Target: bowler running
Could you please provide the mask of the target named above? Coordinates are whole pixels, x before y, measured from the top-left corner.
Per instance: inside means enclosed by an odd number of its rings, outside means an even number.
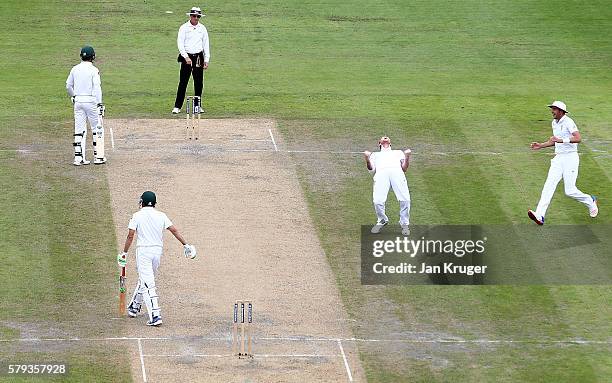
[[[553,135],[545,143],[533,142],[529,145],[533,151],[552,146],[555,146],[555,157],[552,159],[547,178],[543,188],[539,202],[535,211],[528,209],[528,217],[540,226],[544,224],[546,212],[559,182],[563,178],[565,194],[570,197],[584,204],[588,208],[590,217],[595,218],[599,214],[597,196],[585,194],[576,187],[579,166],[578,145],[581,141],[581,135],[574,121],[569,117],[566,104],[560,101],[554,101],[549,107],[553,116],[552,125]]]

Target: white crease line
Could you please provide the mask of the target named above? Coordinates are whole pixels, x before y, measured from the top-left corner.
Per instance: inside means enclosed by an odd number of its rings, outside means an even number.
[[[381,339],[369,339],[349,338],[342,341],[368,342],[397,343],[413,343],[417,344],[421,343],[426,344],[426,343],[437,344],[612,344],[612,341],[602,341],[580,340],[579,339],[573,340],[497,340],[479,339],[473,340],[433,339],[429,340],[425,339],[416,339],[412,340],[408,339],[389,339],[385,340]]]
[[[111,141],[111,146],[114,150],[115,146],[115,143],[114,138],[113,129],[111,126],[109,129]]]
[[[347,151],[336,151],[316,150],[287,150],[284,152],[291,153],[314,153],[335,154],[363,154],[363,152]]]
[[[289,336],[287,337],[264,337],[256,338],[257,340],[270,341],[302,341],[309,342],[307,341],[318,342],[326,342],[337,341],[338,338],[326,338],[322,337],[318,338],[314,338],[294,336],[295,337]]]
[[[236,355],[231,354],[145,354],[142,356],[147,357],[204,357],[219,358],[232,357]]]
[[[129,341],[142,339],[143,340],[168,340],[177,339],[179,338],[161,337],[152,337],[148,338],[136,337],[116,337],[94,338],[79,338],[75,337],[73,338],[32,338],[10,339],[0,339],[0,341],[7,342],[15,341],[30,342],[35,342],[58,341],[111,341],[124,340]]]
[[[403,339],[399,338],[393,339],[342,338],[311,337],[289,336],[285,337],[259,337],[253,339],[260,341],[280,341],[313,342],[336,342],[339,340],[343,342],[369,342],[392,343],[403,343],[462,344],[558,344],[612,345],[612,340],[599,341],[593,340],[572,339],[562,340],[548,340],[544,339],[538,340],[522,340],[502,339],[498,340],[482,339],[467,340],[463,339]],[[174,337],[116,337],[94,338],[31,338],[9,339],[0,339],[0,342],[44,342],[61,341],[65,342],[76,341],[125,341],[142,340],[179,341],[183,340],[188,341],[196,340],[209,341],[227,341],[228,337],[185,336],[176,336]]]
[[[138,344],[140,359],[142,372],[143,380],[145,383],[147,382],[147,378],[146,373],[144,361],[143,350],[142,343],[140,338],[137,339]]]
[[[338,357],[341,355],[336,355],[330,354],[332,355],[320,354],[254,354],[254,358],[325,358]]]
[[[275,354],[254,354],[253,357],[256,358],[333,358],[340,357],[340,354]],[[236,357],[236,354],[144,354],[143,357],[190,357],[215,358]]]
[[[188,142],[188,139],[180,138],[138,138],[124,137],[120,139],[123,141],[130,142],[146,141],[144,142],[164,142],[168,141],[170,142],[179,141]],[[247,138],[239,139],[229,139],[221,138],[217,139],[213,138],[204,139],[200,138],[198,141],[220,141],[243,142],[241,141],[250,142],[268,142],[271,140],[267,138],[265,139],[245,139]]]
[[[340,339],[338,339],[337,342],[339,348],[342,355],[342,356],[346,370],[348,376],[349,382],[353,382],[353,378],[352,375],[347,359],[346,355],[343,348],[342,343]]]
[[[377,339],[355,338],[332,338],[320,337],[316,338],[293,336],[286,337],[264,337],[254,338],[255,340],[264,341],[328,342],[336,342],[340,340],[343,342],[369,342],[392,343],[409,343],[468,344],[485,344],[489,343],[508,344],[576,344],[612,345],[612,340],[603,341],[575,339],[559,340],[515,340],[509,339],[503,340],[476,339],[472,340],[456,339]],[[109,341],[157,340],[164,341],[198,340],[207,341],[226,341],[227,337],[184,336],[177,336],[175,337],[116,337],[94,338],[31,338],[9,339],[0,339],[0,342],[46,342],[59,341],[63,342],[80,341],[96,341],[100,342]]]
[[[173,150],[163,149],[159,148],[157,149],[141,147],[142,148],[129,148],[125,147],[123,148],[132,152],[138,151],[139,152],[160,152],[164,153],[187,154],[213,154],[215,155],[222,154],[225,152],[243,152],[247,153],[256,152],[274,152],[270,149],[246,149],[230,148],[228,149],[222,148],[219,150],[212,150],[205,148],[199,148],[187,147],[179,148],[180,152]]]
[[[277,152],[279,151],[276,143],[272,132],[271,129],[268,129],[269,134],[271,138],[275,151]]]
[[[606,344],[604,345],[612,344],[612,340],[608,341],[582,340],[578,339],[574,340],[571,339],[567,340],[496,340],[478,339],[474,340],[452,339],[403,339],[399,338],[393,339],[377,339],[355,338],[329,338],[321,337],[317,338],[301,337],[261,337],[255,339],[262,341],[282,341],[325,342],[335,342],[339,340],[343,342],[369,342],[392,343],[421,343],[460,344],[464,343],[471,344],[492,343],[543,344]]]
[[[423,152],[419,153],[412,152],[413,155],[426,157],[431,156],[471,155],[493,156],[514,155],[524,154],[523,155],[531,154],[531,152],[488,152],[468,151],[446,152],[432,151],[434,152]],[[285,153],[308,154],[333,154],[362,155],[364,152],[350,151],[307,150],[280,150],[273,140],[274,148],[274,152]],[[213,148],[204,146],[200,147],[195,146],[194,150],[200,149],[208,153],[239,152],[272,152],[272,149],[238,149],[234,148],[226,149],[222,146],[212,147]],[[39,150],[25,149],[0,149],[0,152],[17,152],[21,154],[32,154],[48,152],[67,152],[63,149],[43,149]],[[143,147],[136,148],[132,147],[122,147],[125,149],[132,151],[165,152],[172,152],[176,150],[176,146],[166,149]],[[599,151],[597,152],[579,152],[578,155],[592,154],[597,158],[608,156],[612,154],[608,152]],[[169,140],[183,141],[187,144],[196,144],[187,140],[181,139],[171,139]],[[542,155],[550,156],[554,156],[556,153],[545,153]],[[184,148],[179,148],[179,150],[187,150],[192,147]],[[265,142],[270,141],[267,139],[260,141]],[[89,153],[93,149],[87,149]]]

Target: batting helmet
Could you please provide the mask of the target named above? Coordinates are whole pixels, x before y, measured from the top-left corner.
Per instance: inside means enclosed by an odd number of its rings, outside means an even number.
[[[150,191],[145,191],[142,195],[140,199],[140,203],[143,207],[148,206],[153,206],[153,208],[156,204],[156,196],[154,192]]]
[[[92,46],[83,46],[85,47],[81,48],[80,55],[81,59],[85,61],[93,61],[95,58],[95,52]]]

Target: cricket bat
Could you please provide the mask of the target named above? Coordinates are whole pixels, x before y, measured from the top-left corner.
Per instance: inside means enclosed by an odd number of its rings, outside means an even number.
[[[121,267],[121,272],[119,278],[119,314],[121,315],[125,315],[126,311],[126,296],[125,298],[126,292],[125,284],[126,278],[126,274],[125,267]]]

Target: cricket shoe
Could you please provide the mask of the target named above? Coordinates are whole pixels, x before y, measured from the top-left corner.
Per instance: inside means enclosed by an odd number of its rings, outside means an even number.
[[[128,307],[127,309],[128,313],[129,316],[133,318],[138,316],[140,312],[141,308],[140,304],[136,307],[135,308],[132,302]]]
[[[384,221],[378,223],[371,228],[371,233],[376,234],[380,233],[380,232],[384,226],[388,224],[388,221]]]
[[[544,223],[544,217],[541,217],[541,219],[538,219],[536,216],[534,211],[530,210],[528,210],[528,217],[533,220],[536,224],[541,225],[545,224]]]
[[[180,108],[175,107],[174,109],[173,107],[172,114],[176,114],[180,113]]]
[[[158,326],[162,324],[162,320],[160,316],[154,316],[152,320],[148,321],[147,324],[149,326]]]
[[[76,166],[88,165],[92,162],[82,159],[84,160],[78,161],[80,160],[74,160],[73,165]]]
[[[593,206],[589,211],[590,217],[594,218],[597,217],[599,211],[598,206],[598,200],[596,196],[595,195],[591,195],[591,196],[593,200]]]
[[[411,235],[410,234],[410,232],[409,225],[405,224],[407,225],[401,225],[402,231],[401,230],[402,235],[407,236]]]
[[[98,158],[94,159],[94,164],[96,165],[105,164],[107,160],[106,160],[105,156],[104,158]]]

